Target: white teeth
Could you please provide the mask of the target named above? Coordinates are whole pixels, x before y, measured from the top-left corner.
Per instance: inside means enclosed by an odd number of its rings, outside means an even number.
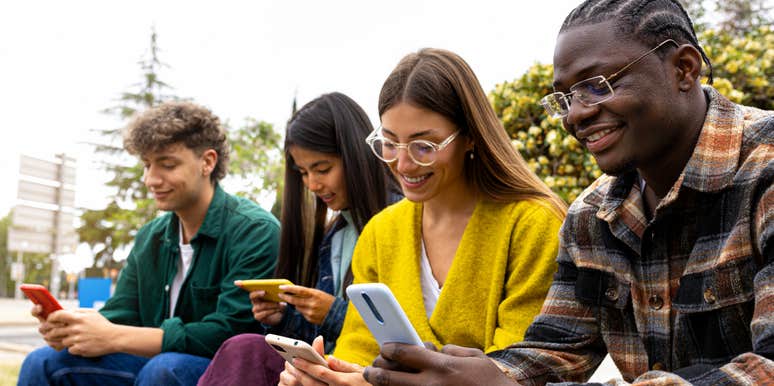
[[[422,176],[416,177],[410,177],[403,175],[402,176],[403,179],[408,182],[414,184],[418,183],[426,179],[431,175],[429,174],[427,174]]]
[[[600,139],[612,131],[611,129],[606,129],[601,131],[600,131],[593,134],[587,137],[587,141],[588,140],[592,142],[596,141]]]

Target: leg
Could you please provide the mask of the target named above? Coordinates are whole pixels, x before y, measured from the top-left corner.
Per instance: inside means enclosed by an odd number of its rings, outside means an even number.
[[[263,335],[253,334],[242,334],[231,338],[222,344],[206,371],[199,381],[199,386],[218,385],[276,385],[279,381],[279,375],[284,369],[284,359],[267,344]]]
[[[70,354],[67,350],[57,351],[47,346],[36,350],[26,357],[22,365],[17,384],[19,385],[132,385],[138,372],[149,359],[122,353],[106,355],[101,357],[89,358]]]
[[[174,352],[166,352],[157,355],[150,359],[138,374],[135,385],[139,386],[152,385],[194,385],[205,370],[210,362],[209,358]]]

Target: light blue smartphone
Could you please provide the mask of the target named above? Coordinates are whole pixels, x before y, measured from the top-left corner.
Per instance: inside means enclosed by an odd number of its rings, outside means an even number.
[[[394,296],[387,285],[380,283],[364,283],[347,286],[346,293],[380,346],[386,343],[403,343],[424,346],[422,341]]]

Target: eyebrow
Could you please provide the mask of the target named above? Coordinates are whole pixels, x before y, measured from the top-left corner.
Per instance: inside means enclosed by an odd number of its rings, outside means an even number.
[[[430,129],[426,130],[411,134],[408,139],[412,139],[424,136],[430,134],[435,130],[433,129]],[[383,131],[395,137],[397,137],[397,135],[393,132],[386,128],[382,126],[382,131]]]
[[[606,78],[611,74],[609,73],[602,73],[599,69],[603,67],[611,65],[597,60],[585,65],[581,70],[575,72],[575,76],[578,80],[569,85],[568,88],[578,82],[597,76],[602,75]],[[563,85],[559,82],[553,81],[552,86],[555,90]]]
[[[163,155],[153,159],[149,159],[145,157],[141,158],[141,161],[145,163],[154,162],[174,161],[178,161],[178,158],[173,156],[167,155]]]
[[[329,160],[320,160],[315,162],[308,166],[308,168],[305,168],[294,163],[294,165],[293,165],[295,169],[300,171],[302,169],[313,169],[322,165],[326,165],[326,166],[331,163]]]

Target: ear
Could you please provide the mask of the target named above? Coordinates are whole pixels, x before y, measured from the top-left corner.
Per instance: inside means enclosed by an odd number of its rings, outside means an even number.
[[[700,87],[701,68],[703,63],[701,53],[692,45],[685,44],[680,46],[673,54],[671,58],[671,62],[674,67],[676,84],[681,92],[687,92],[696,87]]]
[[[208,149],[203,152],[201,156],[202,162],[202,172],[203,176],[209,177],[213,171],[216,165],[218,160],[218,156],[217,152],[213,149]]]

